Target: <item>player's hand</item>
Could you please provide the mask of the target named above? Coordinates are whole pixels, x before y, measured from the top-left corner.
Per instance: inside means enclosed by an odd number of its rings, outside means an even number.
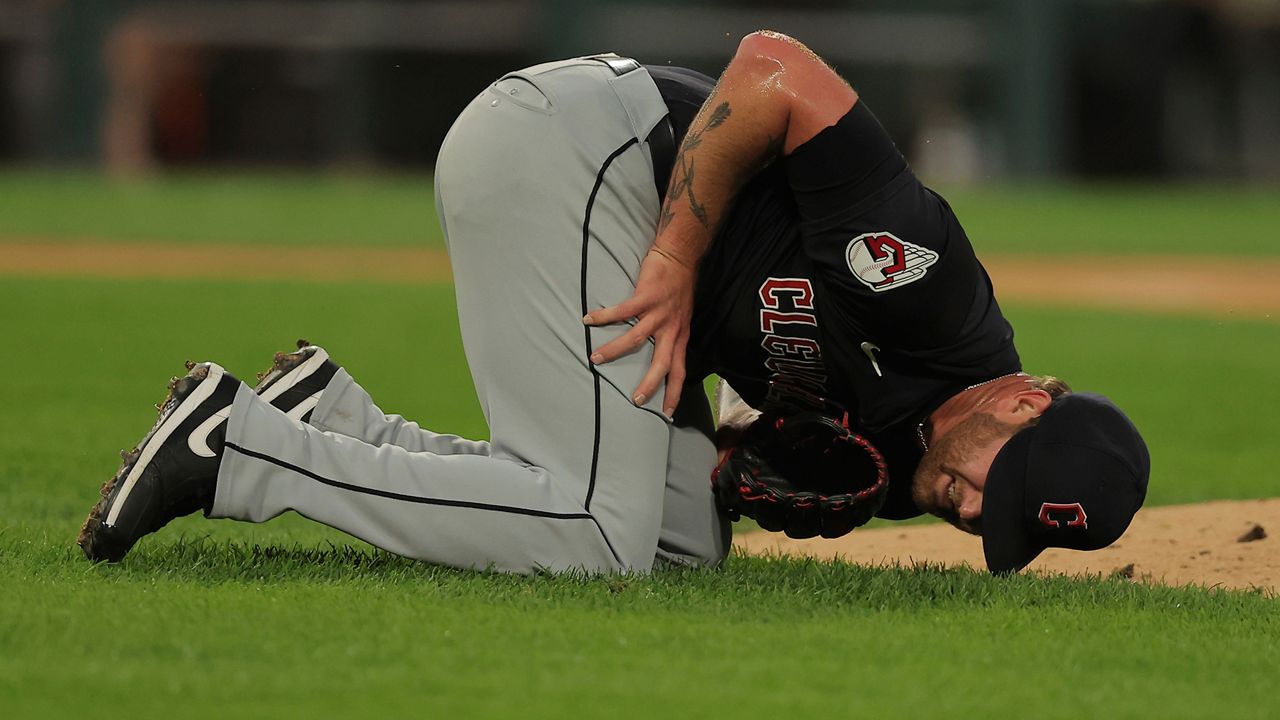
[[[642,262],[633,296],[620,304],[594,311],[582,319],[589,326],[607,325],[636,319],[634,326],[623,335],[598,348],[589,359],[594,364],[606,363],[641,348],[651,337],[654,342],[654,354],[650,367],[631,398],[636,405],[644,405],[665,379],[664,412],[670,418],[678,405],[686,374],[685,356],[693,307],[696,272],[692,265],[681,262],[663,251],[651,249]]]

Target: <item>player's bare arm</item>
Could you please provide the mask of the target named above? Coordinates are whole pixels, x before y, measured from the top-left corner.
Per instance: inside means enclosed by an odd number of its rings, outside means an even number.
[[[689,130],[678,153],[660,216],[654,244],[642,264],[634,295],[622,304],[590,313],[583,321],[594,326],[637,318],[631,331],[594,351],[592,363],[608,362],[643,346],[651,337],[656,345],[650,369],[632,396],[637,405],[645,402],[665,379],[664,410],[669,417],[677,406],[685,378],[684,359],[692,313],[697,266],[712,241],[738,190],[762,167],[793,150],[839,120],[858,101],[854,90],[804,44],[779,33],[760,31],[746,36]]]

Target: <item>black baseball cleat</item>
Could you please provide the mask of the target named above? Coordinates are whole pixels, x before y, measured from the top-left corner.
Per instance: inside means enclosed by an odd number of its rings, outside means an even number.
[[[264,373],[259,374],[255,392],[263,399],[292,418],[307,423],[326,388],[340,367],[330,359],[325,350],[304,340],[297,340],[298,351],[290,353],[276,353],[272,367]]]
[[[101,500],[93,507],[76,541],[91,561],[119,562],[142,536],[160,529],[172,519],[212,508],[218,471],[232,403],[241,382],[214,363],[188,363],[188,375],[170,380],[168,395],[158,408],[160,413],[156,424],[133,450],[121,453],[124,462],[118,473],[101,488]]]

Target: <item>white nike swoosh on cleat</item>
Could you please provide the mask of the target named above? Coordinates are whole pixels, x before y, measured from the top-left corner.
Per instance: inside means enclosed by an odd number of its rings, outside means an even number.
[[[209,447],[208,442],[209,436],[219,425],[227,420],[231,411],[231,406],[229,405],[211,416],[191,433],[188,438],[188,446],[191,451],[198,456],[207,458],[216,456],[216,452]]]
[[[287,413],[286,414],[289,418],[300,421],[305,414],[317,406],[320,398],[324,391],[320,390],[305,399]]]
[[[103,524],[109,526],[113,526],[138,479],[154,457],[156,453],[177,427],[204,401],[214,393],[224,374],[223,367],[211,363],[208,375],[164,422],[142,449],[138,458],[125,479]]]

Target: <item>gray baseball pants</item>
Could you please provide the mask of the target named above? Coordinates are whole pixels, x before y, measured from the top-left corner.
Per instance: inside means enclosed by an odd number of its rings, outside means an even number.
[[[346,371],[340,371],[322,395],[308,425],[294,421],[243,387],[232,407],[212,515],[260,523],[290,510],[402,555],[456,567],[522,572],[548,571],[645,572],[659,559],[685,564],[718,564],[729,548],[729,525],[715,508],[708,481],[715,459],[710,409],[700,386],[689,386],[673,423],[660,414],[661,391],[643,408],[628,399],[651,360],[651,346],[598,368],[587,361],[591,350],[620,335],[627,327],[586,328],[580,319],[588,310],[626,300],[633,290],[641,259],[653,240],[659,207],[650,156],[644,140],[667,111],[649,74],[640,67],[621,73],[599,60],[583,59],[545,64],[507,75],[480,94],[461,114],[443,144],[436,169],[436,202],[452,261],[463,344],[492,440],[486,443],[426,431],[398,416],[384,414]]]

